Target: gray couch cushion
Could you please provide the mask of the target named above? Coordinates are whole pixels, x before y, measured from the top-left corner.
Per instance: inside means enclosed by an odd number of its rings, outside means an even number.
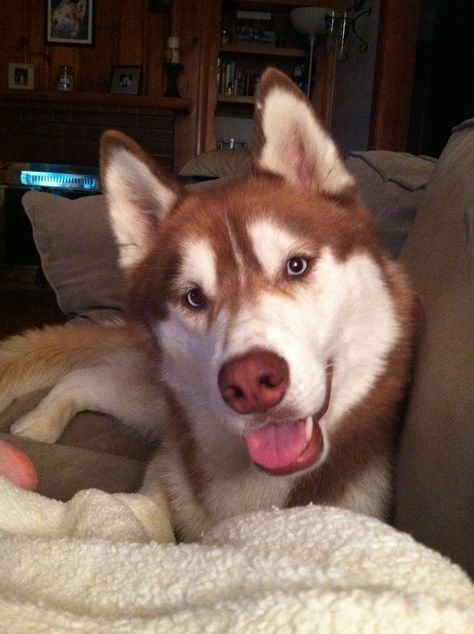
[[[111,493],[124,492],[135,492],[140,488],[146,466],[146,462],[111,454],[105,454],[85,449],[57,444],[47,444],[0,433],[0,438],[7,440],[27,453],[37,470],[39,479],[38,492],[45,496],[63,501],[67,501],[79,491],[84,489],[95,488]]]
[[[81,412],[74,417],[56,444],[52,445],[20,438],[7,434],[11,424],[21,416],[35,407],[46,394],[48,390],[41,390],[15,400],[8,408],[0,413],[0,437],[13,443],[27,452],[36,467],[39,477],[39,492],[49,497],[62,500],[67,500],[80,490],[86,488],[97,488],[110,492],[129,492],[137,490],[140,486],[146,465],[153,449],[152,445],[113,419],[105,415],[89,411]]]
[[[387,151],[368,151],[364,152],[352,152],[347,160],[347,167],[356,179],[360,195],[368,209],[376,219],[379,226],[383,245],[393,256],[398,256],[413,223],[418,208],[422,200],[436,161],[426,157],[419,157],[404,153]]]
[[[81,197],[75,200],[46,193],[30,191],[23,196],[22,203],[31,222],[35,241],[46,277],[53,288],[60,308],[69,319],[80,317],[95,320],[103,320],[123,316],[125,309],[125,287],[118,264],[118,253],[103,195]]]
[[[451,557],[474,575],[474,120],[456,129],[435,168],[424,199],[402,253],[402,258],[410,271],[421,300],[424,318],[417,356],[413,388],[401,440],[397,474],[395,526],[411,533],[419,540]]]

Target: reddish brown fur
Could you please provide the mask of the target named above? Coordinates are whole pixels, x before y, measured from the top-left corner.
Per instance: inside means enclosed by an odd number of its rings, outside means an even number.
[[[282,225],[297,235],[307,236],[308,250],[316,258],[321,246],[330,246],[334,253],[343,260],[356,250],[366,250],[372,253],[377,261],[381,261],[382,253],[374,223],[359,203],[354,192],[348,190],[342,197],[332,197],[311,193],[285,183],[281,177],[259,174],[252,174],[220,188],[217,193],[212,191],[184,196],[178,203],[176,208],[151,237],[150,252],[132,273],[131,307],[133,316],[139,319],[164,318],[166,314],[166,303],[171,300],[180,301],[173,286],[174,278],[180,267],[180,257],[175,245],[188,239],[207,238],[219,260],[218,273],[221,296],[232,312],[244,296],[249,302],[260,289],[263,282],[259,263],[253,253],[245,227],[246,220],[268,215],[272,220],[281,218]],[[237,278],[233,252],[227,236],[226,223],[230,225],[238,243],[247,271],[255,273],[246,278],[247,284],[243,290]],[[278,289],[285,290],[285,280],[279,280]],[[286,288],[291,289],[291,281],[286,283]],[[350,214],[351,222],[346,221]],[[216,305],[216,311],[222,306]]]
[[[260,174],[247,177],[213,192],[189,196],[183,199],[156,235],[157,246],[134,274],[136,284],[133,294],[135,313],[155,320],[165,316],[164,303],[173,299],[173,273],[179,269],[179,258],[173,245],[179,243],[182,230],[186,226],[186,238],[208,238],[218,257],[219,284],[221,300],[214,310],[218,312],[224,302],[233,312],[244,298],[249,302],[268,281],[263,279],[259,264],[252,252],[245,230],[245,220],[265,214],[265,209],[271,210],[271,219],[280,219],[294,234],[308,236],[308,244],[316,258],[320,247],[327,244],[342,261],[356,251],[368,251],[382,267],[387,285],[394,297],[404,337],[390,354],[386,370],[366,399],[346,415],[332,440],[330,456],[320,468],[298,480],[288,499],[288,506],[319,502],[336,504],[348,485],[383,456],[392,456],[396,424],[394,407],[400,400],[408,379],[414,327],[414,306],[413,297],[398,266],[387,260],[379,244],[376,228],[372,220],[360,205],[354,193],[348,190],[343,196],[334,198],[306,192],[285,183],[278,177]],[[179,423],[172,435],[181,448],[192,488],[199,499],[206,484],[206,478],[191,428],[177,407],[175,413]],[[246,278],[247,284],[242,289],[236,275],[236,268],[224,226],[226,219],[235,232],[247,269],[254,272]],[[284,292],[285,284],[280,279],[277,290]],[[291,293],[291,281],[285,285]]]
[[[304,129],[296,130],[285,159],[285,169],[278,174],[267,171],[260,165],[261,150],[269,140],[264,138],[261,109],[257,107],[252,167],[246,175],[217,189],[180,195],[172,211],[160,222],[151,223],[148,237],[148,255],[132,270],[130,303],[133,316],[150,325],[167,317],[168,305],[180,305],[185,310],[183,291],[176,281],[181,267],[181,246],[189,241],[204,240],[210,245],[217,259],[217,286],[220,292],[205,309],[208,325],[224,306],[231,316],[246,302],[252,304],[262,290],[289,295],[306,282],[304,276],[296,282],[282,272],[278,278],[269,280],[253,251],[246,227],[256,220],[267,218],[301,239],[301,254],[315,264],[324,247],[329,247],[337,259],[344,261],[358,253],[368,253],[378,265],[394,303],[401,334],[397,344],[388,354],[384,370],[363,400],[349,410],[331,433],[329,456],[318,468],[297,479],[286,501],[288,506],[317,502],[338,505],[350,485],[379,463],[385,467],[392,457],[396,425],[397,408],[407,384],[413,351],[412,344],[415,327],[413,294],[398,265],[391,262],[381,248],[374,222],[362,207],[348,175],[342,178],[336,171],[344,169],[339,157],[331,154],[332,167],[322,163],[324,157],[305,156]],[[173,422],[166,443],[178,446],[191,492],[202,508],[206,507],[206,493],[210,475],[191,423],[174,396],[169,394]],[[303,95],[277,71],[268,71],[264,76],[257,95],[257,105],[261,106],[271,90],[278,86],[298,100],[304,101]],[[129,149],[137,154],[163,182],[163,176],[132,144]],[[242,281],[236,257],[242,259],[245,276]],[[275,419],[293,414],[275,410]],[[382,467],[375,475],[387,475]],[[381,512],[384,500],[380,500],[377,512]],[[234,443],[244,442],[236,435]],[[258,413],[251,419],[258,422]]]
[[[382,458],[387,457],[393,461],[396,435],[400,413],[397,407],[401,402],[409,380],[414,353],[414,337],[417,325],[415,297],[410,288],[401,269],[394,263],[388,262],[384,274],[393,293],[401,325],[403,336],[388,357],[385,371],[380,377],[366,399],[353,408],[340,423],[331,443],[331,453],[319,469],[302,477],[291,492],[288,501],[288,506],[297,506],[315,502],[337,505],[347,488],[351,483]]]

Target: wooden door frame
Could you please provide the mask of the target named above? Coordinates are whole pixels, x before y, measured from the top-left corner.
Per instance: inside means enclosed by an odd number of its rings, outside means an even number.
[[[380,0],[380,12],[378,45],[373,97],[369,149],[380,149],[398,151],[406,151],[409,124],[417,42],[419,16],[421,0]]]

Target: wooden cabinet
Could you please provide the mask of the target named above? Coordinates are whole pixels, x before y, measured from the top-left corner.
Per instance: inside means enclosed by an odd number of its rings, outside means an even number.
[[[232,136],[239,140],[239,132],[243,132],[245,142],[248,138],[254,101],[254,88],[260,74],[268,66],[276,66],[295,79],[308,68],[309,45],[306,39],[292,28],[289,14],[292,8],[303,6],[316,6],[335,7],[336,1],[278,0],[271,2],[260,0],[205,0],[203,31],[201,35],[203,52],[201,69],[202,85],[198,97],[197,107],[199,114],[196,149],[198,153],[215,148],[223,137]],[[323,43],[316,47],[312,100],[322,119],[327,122],[331,104],[333,61],[333,54],[326,51]],[[232,134],[233,125],[237,130],[237,135]]]
[[[252,95],[218,93],[218,59],[237,62],[249,71],[258,72],[267,65],[275,65],[290,73],[296,64],[306,61],[308,48],[304,38],[293,42],[288,29],[290,9],[307,5],[333,7],[338,0],[178,0],[166,3],[153,3],[147,0],[103,0],[95,3],[94,47],[46,45],[44,39],[45,3],[41,1],[16,0],[9,3],[8,20],[0,21],[0,92],[8,93],[8,63],[13,62],[33,64],[35,68],[34,91],[22,90],[19,99],[27,100],[32,92],[47,96],[56,91],[57,69],[64,64],[74,68],[76,100],[103,99],[108,104],[120,101],[119,96],[108,94],[108,84],[112,65],[140,65],[143,69],[140,96],[122,96],[124,108],[135,105],[148,107],[157,99],[162,99],[166,82],[163,73],[163,54],[169,35],[180,37],[181,62],[184,68],[177,80],[182,101],[176,118],[174,167],[177,171],[193,156],[216,146],[215,117],[235,116],[249,120],[252,112]],[[275,39],[267,42],[235,41],[233,31],[237,10],[267,12],[272,14],[270,31],[275,31]],[[324,120],[329,109],[332,86],[332,60],[321,45],[316,52],[315,78],[313,101]],[[229,42],[222,38],[222,30],[229,31]]]

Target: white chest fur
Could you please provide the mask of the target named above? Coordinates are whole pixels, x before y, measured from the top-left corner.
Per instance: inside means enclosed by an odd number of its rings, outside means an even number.
[[[178,447],[170,445],[163,447],[151,463],[147,476],[149,484],[159,482],[166,491],[172,502],[174,521],[182,538],[186,541],[193,541],[199,539],[203,532],[221,520],[234,516],[266,508],[281,507],[286,503],[292,484],[291,479],[286,477],[276,477],[263,474],[251,465],[237,475],[233,472],[222,470],[216,473],[211,465],[202,465],[204,481],[198,484],[192,481],[192,474],[186,467]]]

